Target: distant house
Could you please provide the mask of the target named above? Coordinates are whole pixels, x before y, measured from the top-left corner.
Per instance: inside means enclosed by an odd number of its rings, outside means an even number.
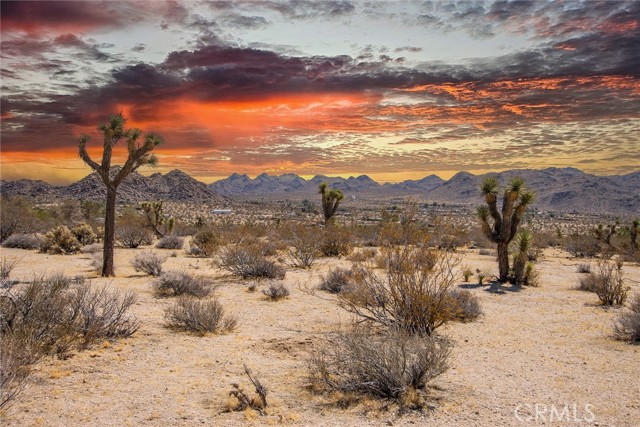
[[[213,214],[218,215],[226,215],[231,214],[234,212],[230,209],[214,209],[210,212]]]

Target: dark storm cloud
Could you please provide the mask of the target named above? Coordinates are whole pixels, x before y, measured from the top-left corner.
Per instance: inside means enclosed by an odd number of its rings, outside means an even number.
[[[135,5],[127,2],[112,1],[90,2],[66,1],[2,1],[0,5],[2,26],[4,30],[13,30],[38,31],[43,27],[71,29],[105,27],[121,27],[136,21]]]

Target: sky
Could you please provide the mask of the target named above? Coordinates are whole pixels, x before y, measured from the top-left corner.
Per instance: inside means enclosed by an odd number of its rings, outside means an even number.
[[[144,174],[180,169],[207,184],[236,172],[254,176],[260,173],[345,176],[366,174],[381,182],[394,182],[436,174],[446,179],[461,170],[478,173],[518,168],[573,167],[599,175],[623,174],[640,170],[640,1],[533,2],[419,1],[83,1],[1,1],[1,97],[0,174],[3,179],[41,179],[58,185],[72,182],[92,172],[77,156],[78,139],[83,133],[92,137],[87,146],[94,159],[101,157],[102,139],[96,127],[121,111],[129,126],[161,134],[166,142],[155,149],[160,161],[158,168],[139,170]],[[114,161],[124,162],[124,146]]]

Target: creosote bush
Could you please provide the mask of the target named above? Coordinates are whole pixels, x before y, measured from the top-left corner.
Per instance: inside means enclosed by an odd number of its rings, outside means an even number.
[[[66,226],[59,226],[46,233],[40,247],[40,251],[44,253],[55,254],[73,254],[78,252],[81,246],[76,238]]]
[[[167,326],[173,328],[193,332],[202,335],[209,333],[224,333],[229,332],[235,329],[237,325],[237,318],[226,315],[223,306],[215,299],[199,299],[189,296],[180,296],[176,302],[165,311],[165,317]]]
[[[243,279],[254,278],[283,279],[286,273],[284,268],[267,258],[264,254],[262,246],[257,244],[236,244],[227,246],[221,251],[220,260],[220,266],[234,275],[242,277]]]
[[[384,259],[381,263],[384,267],[382,273],[370,267],[362,269],[361,273],[347,291],[338,294],[338,305],[362,320],[387,327],[397,328],[411,334],[430,335],[439,327],[456,318],[457,308],[452,296],[451,291],[457,277],[455,269],[460,259],[452,254],[444,251],[433,251],[422,247],[400,246],[382,249]]]
[[[162,272],[162,264],[166,261],[167,257],[150,251],[148,252],[143,252],[137,255],[131,262],[131,264],[134,268],[136,272],[141,271],[149,275],[156,277],[160,276]]]
[[[261,291],[269,300],[274,301],[278,301],[289,296],[290,294],[289,290],[282,284],[270,283],[266,288]]]
[[[612,261],[602,260],[597,263],[595,271],[586,274],[580,278],[579,282],[578,289],[582,290],[593,291],[598,297],[603,305],[622,305],[626,300],[629,287],[624,286],[624,281],[622,267],[622,263]]]
[[[210,257],[216,252],[220,245],[221,241],[219,236],[214,229],[210,228],[204,228],[198,232],[192,237],[191,242],[192,247],[194,246],[198,248],[200,253],[206,257]]]
[[[161,238],[156,244],[156,248],[161,249],[182,249],[184,245],[184,238],[177,236],[173,235],[169,235]]]
[[[181,271],[168,271],[161,274],[159,278],[154,282],[153,286],[157,294],[163,296],[170,296],[191,295],[197,297],[204,297],[210,294],[214,287],[212,279],[202,276],[197,276]]]
[[[310,376],[312,383],[328,389],[342,392],[363,394],[381,398],[388,398],[400,401],[407,393],[424,390],[428,382],[445,372],[449,368],[448,361],[451,345],[445,339],[433,337],[425,337],[408,334],[404,331],[393,329],[378,331],[368,328],[355,327],[349,331],[337,333],[311,357],[309,365]]]
[[[299,224],[294,224],[283,229],[282,234],[284,242],[287,244],[287,254],[289,263],[292,267],[306,269],[312,266],[320,254],[321,240],[317,238],[319,230]]]
[[[33,234],[13,234],[6,239],[2,242],[2,246],[8,248],[22,249],[26,249],[31,250],[40,248],[41,244],[41,240],[37,236]]]
[[[614,333],[617,339],[638,343],[640,343],[640,294],[636,294],[630,305],[628,310],[625,311],[616,318],[614,322]]]
[[[320,252],[327,257],[340,257],[349,255],[352,249],[351,241],[352,237],[352,233],[348,228],[329,224],[324,228],[320,248]]]

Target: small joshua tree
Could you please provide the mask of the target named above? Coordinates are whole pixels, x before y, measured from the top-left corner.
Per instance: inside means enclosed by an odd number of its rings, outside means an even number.
[[[163,201],[159,201],[155,202],[143,202],[141,206],[144,213],[147,225],[154,233],[157,238],[161,238],[166,235],[160,231],[160,226],[164,226],[168,234],[172,233],[175,221],[172,217],[167,219],[165,217],[163,211]]]
[[[328,183],[324,182],[319,185],[319,192],[322,196],[322,205],[325,222],[325,225],[329,223],[337,210],[341,201],[345,197],[341,190],[335,189],[328,189]]]
[[[638,249],[639,247],[637,240],[637,236],[639,231],[640,231],[640,220],[637,219],[632,222],[630,229],[630,233],[631,245],[632,249]]]
[[[483,232],[489,240],[497,244],[499,271],[499,281],[503,283],[509,280],[509,253],[508,248],[509,244],[516,234],[522,217],[528,206],[534,199],[534,193],[525,189],[524,180],[517,178],[513,178],[505,190],[503,198],[502,211],[497,210],[499,184],[497,178],[489,177],[484,180],[481,186],[482,193],[487,204],[478,207],[477,212]],[[489,216],[493,221],[493,227],[489,222]]]
[[[86,148],[89,137],[85,135],[81,136],[78,147],[80,158],[89,166],[98,173],[107,190],[103,255],[103,266],[101,274],[104,277],[115,276],[114,267],[115,214],[117,188],[128,175],[144,165],[157,165],[157,157],[150,152],[163,141],[162,137],[153,133],[148,133],[144,139],[144,143],[140,144],[138,140],[142,133],[141,129],[124,129],[125,120],[121,112],[111,117],[108,123],[101,124],[97,129],[104,135],[102,159],[100,164],[92,160]],[[120,140],[125,140],[127,144],[128,158],[118,172],[111,172],[111,163],[113,148]]]

